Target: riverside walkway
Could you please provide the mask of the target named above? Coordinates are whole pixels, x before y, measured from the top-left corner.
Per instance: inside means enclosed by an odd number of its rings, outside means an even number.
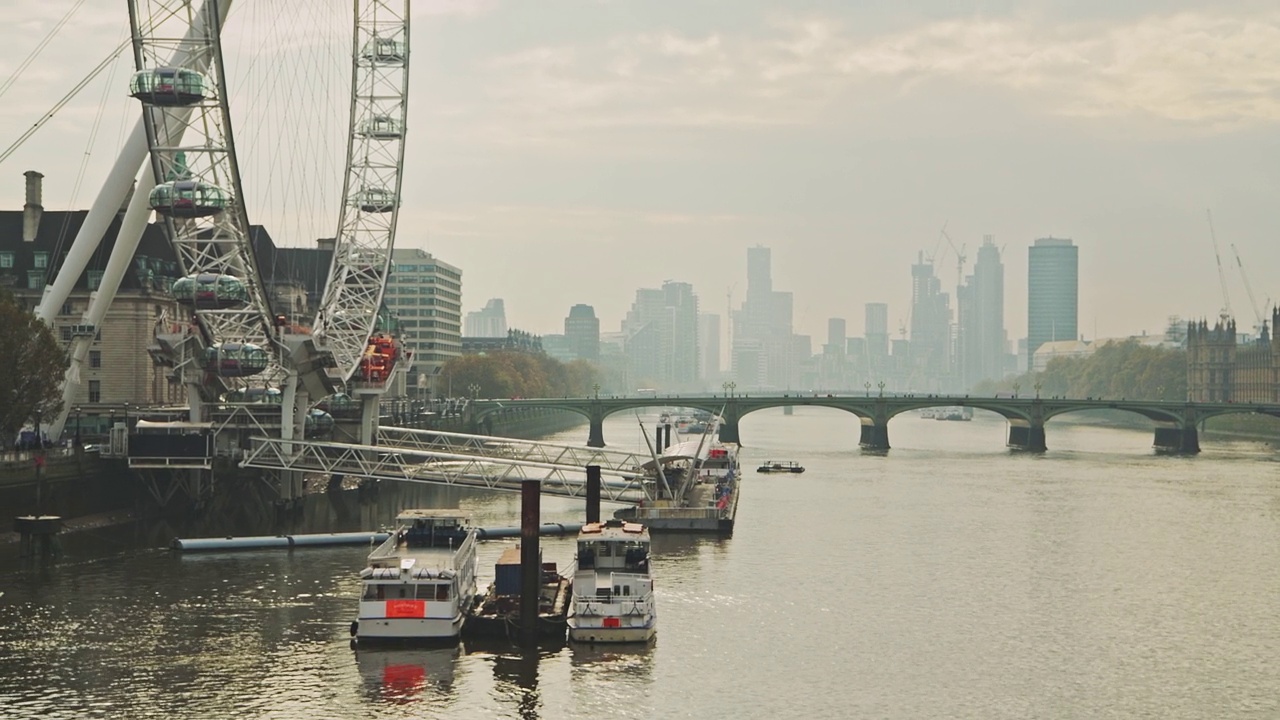
[[[1200,452],[1197,426],[1206,419],[1229,414],[1260,414],[1280,417],[1280,404],[1223,402],[1207,403],[1114,399],[1039,397],[988,397],[911,394],[903,395],[881,395],[870,392],[864,394],[674,395],[658,397],[615,397],[496,399],[476,399],[469,402],[464,419],[475,432],[485,432],[486,418],[504,408],[531,407],[552,408],[576,412],[586,417],[589,423],[588,446],[604,447],[603,419],[615,413],[647,408],[676,407],[697,409],[721,416],[720,440],[740,443],[739,422],[746,414],[771,408],[794,406],[828,407],[857,415],[861,426],[859,445],[865,449],[882,451],[890,448],[888,423],[895,415],[932,408],[963,407],[996,412],[1009,422],[1008,447],[1035,452],[1046,451],[1045,423],[1051,418],[1069,413],[1093,410],[1117,410],[1138,414],[1154,422],[1154,447],[1159,451],[1177,454],[1192,454]]]

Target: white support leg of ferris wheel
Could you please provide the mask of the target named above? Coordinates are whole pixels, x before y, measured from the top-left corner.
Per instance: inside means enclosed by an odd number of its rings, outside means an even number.
[[[34,314],[47,325],[51,325],[101,242],[113,218],[119,209],[134,180],[148,158],[148,147],[145,127],[140,116],[135,124],[77,234],[53,283],[44,288],[42,299]],[[205,33],[202,13],[188,30],[185,40],[189,41]],[[180,66],[186,61],[187,52],[179,48],[171,58],[171,65]],[[222,0],[219,6],[219,15],[224,23],[232,0]],[[112,255],[120,252],[120,243],[130,239],[122,230]],[[150,190],[144,189],[141,182],[134,193],[145,199]],[[134,238],[128,255],[130,262],[137,245],[138,238]],[[109,294],[114,297],[114,287]],[[144,179],[151,173],[143,173]]]

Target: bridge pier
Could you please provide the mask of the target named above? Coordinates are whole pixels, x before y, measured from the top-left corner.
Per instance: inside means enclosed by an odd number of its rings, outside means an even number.
[[[863,417],[861,421],[860,439],[859,444],[862,449],[871,450],[885,451],[890,449],[887,423],[877,423],[874,419]]]
[[[1172,454],[1197,454],[1201,450],[1198,441],[1198,432],[1194,424],[1184,427],[1166,427],[1156,426],[1153,445],[1157,452]]]
[[[603,434],[603,418],[593,417],[589,421],[589,437],[587,441],[587,447],[602,448],[606,446]]]
[[[1033,452],[1045,452],[1047,448],[1045,441],[1044,424],[1033,424],[1023,419],[1009,418],[1010,425],[1007,446],[1012,449]]]
[[[727,418],[719,425],[719,441],[723,443],[735,443],[740,444],[739,428],[736,419],[731,422]]]

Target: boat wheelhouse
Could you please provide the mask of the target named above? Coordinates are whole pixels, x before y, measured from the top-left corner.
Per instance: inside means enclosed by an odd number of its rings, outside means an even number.
[[[588,523],[580,530],[577,541],[577,565],[572,588],[572,613],[568,620],[568,636],[570,641],[591,643],[646,642],[656,635],[656,607],[650,563],[650,536],[647,528],[637,523],[610,520],[604,523]]]
[[[361,571],[362,589],[357,620],[352,624],[351,633],[359,641],[457,641],[476,594],[476,531],[465,517],[452,510],[413,509],[404,511],[397,517],[397,530],[368,556],[368,566]]]

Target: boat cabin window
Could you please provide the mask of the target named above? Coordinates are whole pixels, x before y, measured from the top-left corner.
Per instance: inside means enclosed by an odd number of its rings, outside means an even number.
[[[434,599],[438,601],[444,601],[449,599],[449,594],[450,586],[445,584],[439,584],[435,586]]]
[[[609,557],[613,555],[613,543],[607,542],[603,542],[599,544],[598,556],[603,557]]]
[[[386,598],[386,586],[381,584],[367,584],[364,589],[363,598],[365,600],[381,600]]]

